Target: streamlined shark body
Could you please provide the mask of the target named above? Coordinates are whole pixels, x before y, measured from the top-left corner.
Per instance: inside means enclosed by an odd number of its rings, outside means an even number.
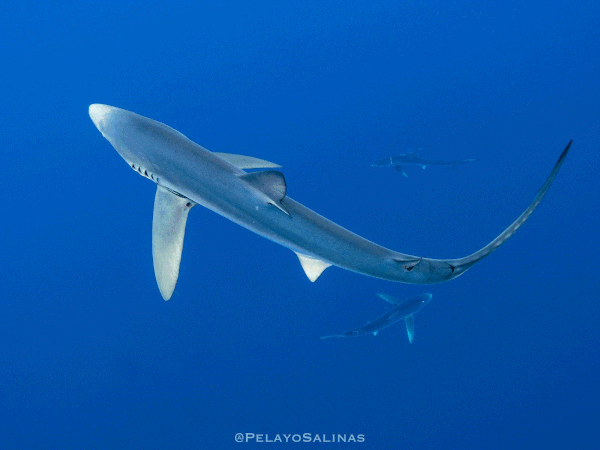
[[[452,168],[462,164],[478,161],[478,159],[467,159],[447,162],[440,160],[436,161],[420,158],[414,151],[408,151],[395,156],[390,157],[376,161],[371,164],[372,167],[392,167],[406,177],[408,176],[404,169],[404,166],[411,165],[421,166],[424,170],[429,166],[448,166]]]
[[[336,266],[366,275],[392,281],[419,284],[439,283],[456,278],[507,240],[529,216],[541,200],[558,172],[568,152],[571,142],[567,145],[551,173],[532,203],[515,222],[484,248],[468,256],[457,259],[433,259],[409,255],[390,250],[367,240],[330,221],[288,197],[286,183],[282,173],[274,170],[246,173],[244,169],[257,168],[275,168],[279,165],[252,157],[211,152],[190,140],[176,130],[156,121],[122,109],[105,105],[94,104],[89,107],[89,115],[96,126],[134,171],[157,184],[152,229],[152,249],[155,274],[160,291],[165,301],[171,297],[177,281],[188,212],[194,205],[199,204],[262,236],[295,251],[308,278],[314,282],[328,266]]]
[[[409,343],[412,343],[414,338],[414,314],[419,311],[428,304],[433,294],[425,293],[404,300],[400,300],[389,295],[383,294],[377,294],[377,295],[395,306],[391,309],[374,320],[358,328],[350,330],[338,335],[324,336],[318,339],[324,339],[338,337],[354,337],[372,333],[374,336],[381,330],[403,319],[405,322]]]

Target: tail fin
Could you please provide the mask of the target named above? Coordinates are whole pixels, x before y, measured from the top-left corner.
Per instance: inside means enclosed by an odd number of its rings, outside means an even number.
[[[562,153],[547,179],[538,192],[532,203],[528,207],[515,221],[493,240],[483,248],[468,256],[456,259],[431,259],[398,253],[392,258],[400,264],[404,271],[397,281],[419,284],[431,284],[444,282],[456,278],[476,263],[493,252],[511,237],[529,217],[543,198],[562,166],[572,144],[572,139]]]
[[[454,260],[447,261],[455,270],[460,268],[461,273],[473,265],[477,262],[490,254],[500,246],[514,234],[529,217],[539,204],[557,175],[569,151],[573,141],[571,140],[566,147],[560,156],[552,171],[543,185],[539,190],[533,201],[525,211],[508,227],[498,236],[483,248],[476,252],[466,257]]]

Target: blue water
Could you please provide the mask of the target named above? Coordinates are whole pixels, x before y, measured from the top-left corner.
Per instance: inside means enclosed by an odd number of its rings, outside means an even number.
[[[195,2],[4,2],[0,4],[0,49],[1,61],[0,170],[2,182],[0,237],[0,449],[275,448],[275,443],[236,444],[235,433],[290,434],[363,434],[364,444],[282,444],[282,448],[596,448],[600,446],[599,273],[600,177],[600,5],[595,1],[552,2],[310,2],[224,2],[218,5]],[[172,300],[164,303],[155,284],[151,256],[151,223],[155,186],[132,172],[89,120],[87,106],[95,102],[118,106],[167,123],[210,150],[251,155],[282,164],[291,197],[362,236],[399,251],[431,257],[461,257],[485,245],[519,215],[531,201],[570,138],[575,140],[571,152],[545,199],[522,229],[494,254],[452,282],[428,287],[394,284],[330,267],[315,284],[308,282],[294,254],[198,206],[190,212],[179,282]],[[321,341],[316,338],[357,327],[386,311],[376,291],[402,298],[431,291],[434,300],[415,317],[415,342],[409,345],[401,322],[373,336]],[[408,167],[408,179],[391,169],[369,168],[371,162],[412,148],[428,159],[481,159],[454,169]]]

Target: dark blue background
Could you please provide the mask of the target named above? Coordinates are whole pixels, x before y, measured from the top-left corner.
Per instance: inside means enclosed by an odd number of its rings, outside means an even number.
[[[364,433],[367,442],[357,448],[590,448],[599,446],[599,278],[600,6],[592,0],[565,2],[347,2],[179,2],[1,2],[0,7],[0,101],[0,170],[2,190],[0,237],[0,448],[239,448],[234,433]],[[530,202],[568,141],[574,139],[572,150],[548,195],[526,225],[499,251],[453,282],[426,288],[380,281],[331,267],[314,285],[307,280],[294,254],[198,206],[190,213],[180,279],[172,300],[164,303],[155,284],[151,258],[151,221],[155,186],[133,173],[91,123],[86,108],[96,102],[118,106],[167,123],[210,150],[256,156],[282,164],[291,197],[357,233],[397,251],[433,257],[459,257],[479,249],[513,221]],[[314,338],[356,327],[386,311],[376,291],[402,297],[428,291],[434,294],[431,304],[416,316],[416,341],[410,346],[400,323],[374,337],[320,341]],[[456,170],[408,168],[409,178],[368,164],[409,148],[421,148],[422,156],[433,159],[481,158]]]

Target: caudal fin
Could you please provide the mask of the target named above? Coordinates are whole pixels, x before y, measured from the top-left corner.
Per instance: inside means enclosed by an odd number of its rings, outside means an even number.
[[[448,263],[456,269],[462,269],[461,272],[463,272],[477,262],[490,254],[505,242],[519,229],[532,213],[539,204],[557,175],[569,151],[573,141],[571,140],[563,151],[553,169],[545,182],[539,190],[533,201],[525,211],[508,227],[498,236],[483,248],[476,252],[466,257],[455,260],[449,260]]]
[[[563,151],[550,174],[538,192],[533,201],[521,215],[497,237],[484,247],[476,252],[463,258],[453,259],[432,259],[397,253],[393,258],[405,270],[397,281],[419,284],[431,284],[444,282],[456,278],[476,263],[493,252],[511,237],[525,222],[539,204],[557,175],[569,151],[573,141],[571,140]]]
[[[343,335],[329,335],[327,336],[323,336],[318,338],[318,340],[322,340],[332,338],[336,338],[347,337]]]

